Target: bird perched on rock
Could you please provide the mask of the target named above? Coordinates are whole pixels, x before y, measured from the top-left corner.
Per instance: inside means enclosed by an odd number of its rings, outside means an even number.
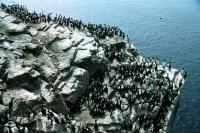
[[[95,124],[94,127],[95,131],[98,131],[99,126],[97,122],[97,120],[95,120]]]
[[[11,110],[13,106],[13,102],[14,98],[12,98],[10,102],[8,108],[9,106],[9,110]]]

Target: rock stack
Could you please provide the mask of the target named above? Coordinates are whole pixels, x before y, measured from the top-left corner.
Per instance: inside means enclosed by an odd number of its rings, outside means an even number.
[[[62,21],[58,18],[51,19],[50,15],[37,15],[37,13],[30,13],[25,7],[17,5],[7,6],[2,3],[0,11],[0,132],[19,133],[67,133],[114,132],[136,132],[167,132],[168,125],[181,88],[183,86],[186,75],[184,71],[171,68],[170,64],[159,63],[158,59],[143,57],[139,55],[136,48],[124,37],[124,33],[117,28],[107,27],[88,24],[87,26],[80,21],[69,19],[62,17]],[[23,20],[21,16],[25,17]]]

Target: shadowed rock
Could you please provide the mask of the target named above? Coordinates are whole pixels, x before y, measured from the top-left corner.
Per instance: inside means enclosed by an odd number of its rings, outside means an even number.
[[[77,21],[69,18],[64,24],[65,17],[53,20],[55,21],[46,22],[44,13],[38,21],[35,17],[36,13],[31,13],[26,10],[25,11],[32,15],[28,20],[18,15],[19,19],[6,13],[0,9],[0,116],[5,117],[8,112],[12,121],[26,126],[32,132],[64,132],[89,132],[86,128],[103,132],[155,132],[161,131],[165,133],[174,105],[175,105],[181,88],[184,82],[185,73],[161,64],[156,60],[140,56],[134,46],[124,39],[125,34],[116,27],[100,26],[90,24],[84,25],[81,21]],[[24,11],[23,7],[14,4],[14,10],[20,8],[17,12]],[[16,124],[12,123],[13,127],[16,128]],[[28,24],[21,23],[26,20]]]
[[[28,117],[29,119],[31,112],[32,114],[32,110],[35,110],[35,108],[40,106],[41,104],[40,100],[38,96],[24,89],[20,88],[12,88],[12,90],[9,90],[9,92],[13,97],[14,98],[13,103],[12,109],[11,116],[15,116]]]
[[[36,71],[31,69],[33,68],[29,67],[25,67],[24,69],[21,65],[15,65],[17,66],[12,66],[8,68],[7,81],[8,84],[13,85],[17,84],[21,82],[21,83],[32,79],[34,78],[38,78],[36,77],[41,76],[39,75],[41,74]]]

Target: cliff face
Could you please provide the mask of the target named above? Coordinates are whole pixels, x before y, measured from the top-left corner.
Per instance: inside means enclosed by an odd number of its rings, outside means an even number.
[[[139,55],[135,47],[120,36],[107,37],[102,39],[97,37],[92,36],[90,32],[84,31],[84,32],[72,27],[62,26],[52,22],[48,23],[28,24],[23,23],[18,19],[6,13],[0,9],[0,114],[1,118],[0,125],[0,132],[5,132],[11,128],[14,132],[18,132],[17,130],[24,128],[26,132],[87,132],[96,130],[104,132],[114,131],[125,132],[156,132],[160,131],[165,132],[175,101],[184,82],[183,76],[184,72],[169,68],[165,65],[160,65],[158,60],[143,57]]]

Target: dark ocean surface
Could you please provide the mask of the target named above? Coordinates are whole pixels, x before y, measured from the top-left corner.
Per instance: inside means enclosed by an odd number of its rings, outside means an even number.
[[[89,22],[97,24],[106,24],[120,27],[124,31],[129,35],[130,40],[138,49],[141,55],[152,57],[157,57],[161,60],[167,59],[166,60],[172,63],[172,67],[180,69],[184,68],[188,73],[188,77],[184,87],[181,92],[180,97],[180,103],[173,126],[172,131],[174,133],[200,133],[200,0],[15,0],[11,1],[5,0],[0,0],[0,2],[11,3],[18,3],[26,5],[31,11],[35,10],[38,12],[44,11],[46,13],[52,12],[54,14],[60,14],[84,21],[85,22]]]

